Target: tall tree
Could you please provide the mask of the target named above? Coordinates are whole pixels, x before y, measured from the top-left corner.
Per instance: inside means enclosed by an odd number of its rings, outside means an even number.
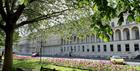
[[[58,16],[62,14],[66,11],[68,11],[70,7],[66,7],[71,3],[69,1],[67,5],[67,1],[61,0],[0,0],[0,29],[4,32],[5,36],[5,48],[4,63],[2,71],[11,71],[12,69],[13,59],[12,52],[13,38],[15,30],[25,25],[29,27],[31,27],[31,26],[33,23],[35,27],[36,26],[39,24],[35,22],[41,21],[46,19],[50,19]]]

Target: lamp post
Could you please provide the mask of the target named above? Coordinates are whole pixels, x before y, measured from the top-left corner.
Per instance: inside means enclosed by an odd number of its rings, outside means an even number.
[[[40,62],[41,66],[40,71],[43,71],[44,67],[43,69],[42,62],[42,53],[43,55],[42,49],[44,46],[43,45],[45,44],[42,44],[46,42],[41,39],[40,44],[40,53],[39,54],[40,58]]]
[[[46,42],[41,39],[40,42],[39,54],[40,58],[40,65],[42,62],[43,50],[42,52],[43,48],[44,46],[45,48],[44,43]]]
[[[39,52],[40,60],[40,65],[42,62],[42,53],[43,41],[41,39],[40,44],[41,44],[40,49],[40,54]]]

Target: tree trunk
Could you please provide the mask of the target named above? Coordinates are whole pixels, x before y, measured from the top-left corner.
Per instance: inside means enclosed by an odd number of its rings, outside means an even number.
[[[5,35],[6,33],[5,46],[5,50],[4,59],[4,63],[2,71],[12,71],[13,57],[12,53],[13,49],[12,50],[13,40],[13,36],[14,30],[12,29],[9,28],[11,27],[7,28],[6,27]]]

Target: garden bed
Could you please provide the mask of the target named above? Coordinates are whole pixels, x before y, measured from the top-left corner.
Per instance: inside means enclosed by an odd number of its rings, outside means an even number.
[[[77,71],[91,71],[89,70],[94,71],[140,71],[140,66],[136,66],[120,65],[115,65],[110,62],[102,61],[100,61],[96,62],[98,61],[88,60],[78,60],[72,59],[56,58],[49,58],[41,60],[43,61],[42,66],[48,68],[53,69],[55,68],[56,70],[63,71],[74,71],[72,70]],[[30,68],[36,69],[36,71],[39,71],[41,66],[39,63],[40,63],[39,60],[39,58],[23,57],[24,58],[19,59],[21,58],[16,58],[19,60],[15,60],[14,65],[15,66],[17,67]]]

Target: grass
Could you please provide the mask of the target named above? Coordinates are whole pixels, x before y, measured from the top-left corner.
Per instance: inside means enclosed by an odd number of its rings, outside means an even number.
[[[55,69],[54,68],[57,70],[62,71],[88,71],[91,69],[88,70],[87,68],[86,70],[82,69],[75,68],[69,67],[67,67],[55,65],[52,63],[46,63],[47,61],[44,63],[46,64],[40,64],[39,60],[37,59],[21,59],[23,60],[19,59],[18,60],[14,60],[14,64],[13,71],[17,71],[14,69],[19,68],[28,69],[32,69],[32,71],[40,71],[41,66],[43,66],[45,68]],[[134,69],[132,68],[136,69],[137,70],[136,71],[140,71],[140,66],[134,66],[124,65],[125,69],[126,68]],[[135,71],[135,70],[129,70],[131,71]]]
[[[79,69],[67,67],[58,66],[50,64],[43,64],[41,65],[38,60],[14,60],[14,64],[13,71],[16,71],[16,68],[28,69],[32,69],[34,71],[39,71],[41,67],[42,66],[46,68],[54,69],[55,67],[56,70],[63,71],[88,71],[86,70]]]
[[[52,65],[47,65],[46,67],[51,69],[55,69],[54,68],[59,71],[87,71],[89,70],[84,70],[72,68],[64,67]]]
[[[140,66],[135,66],[134,68],[138,71],[140,71]]]

